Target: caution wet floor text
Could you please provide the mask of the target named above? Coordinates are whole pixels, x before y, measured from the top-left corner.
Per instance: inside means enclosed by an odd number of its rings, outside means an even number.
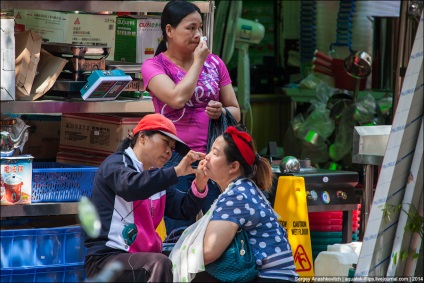
[[[292,176],[279,176],[274,206],[274,209],[281,217],[279,221],[285,227],[292,250],[297,273],[302,277],[310,277],[314,276],[312,253],[308,216],[306,192],[304,178]]]

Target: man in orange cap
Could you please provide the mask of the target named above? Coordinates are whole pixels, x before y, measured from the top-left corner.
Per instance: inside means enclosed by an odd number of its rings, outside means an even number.
[[[195,173],[204,175],[201,166],[196,169],[192,168],[191,163],[205,158],[205,154],[193,151],[177,137],[176,129],[173,123],[161,114],[149,114],[144,116],[133,130],[133,137],[125,139],[117,151],[106,158],[99,168],[94,181],[92,195],[92,201],[98,210],[102,225],[100,236],[95,239],[87,238],[84,245],[87,247],[85,263],[86,274],[89,279],[99,273],[107,263],[113,260],[120,261],[124,266],[123,271],[116,282],[172,282],[172,268],[170,259],[162,253],[162,240],[155,230],[165,215],[177,219],[188,219],[199,212],[204,202],[208,190],[206,183],[198,184],[194,183],[188,193],[167,189],[178,182],[177,177]],[[176,167],[162,168],[171,157],[173,149],[185,157]]]

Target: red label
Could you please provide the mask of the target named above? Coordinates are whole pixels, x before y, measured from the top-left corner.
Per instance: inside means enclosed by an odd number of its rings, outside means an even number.
[[[149,54],[154,54],[154,48],[145,48],[145,50],[144,54],[148,55]]]
[[[25,25],[21,24],[15,24],[14,31],[17,32],[24,32],[25,30]]]
[[[75,23],[74,21],[74,25],[79,25],[80,23],[79,18],[76,18]]]
[[[307,271],[311,270],[312,266],[307,254],[305,251],[304,247],[302,245],[298,245],[298,246],[294,255],[294,260],[296,267],[296,271],[298,272]]]

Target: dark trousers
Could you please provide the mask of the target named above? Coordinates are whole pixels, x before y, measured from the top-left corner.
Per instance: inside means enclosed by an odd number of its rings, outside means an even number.
[[[102,256],[87,256],[84,264],[87,279],[91,279],[98,275],[110,261],[117,261],[121,262],[123,266],[123,270],[117,278],[113,282],[173,282],[172,263],[168,257],[160,253],[153,253],[145,252],[131,253],[123,252],[117,254]]]

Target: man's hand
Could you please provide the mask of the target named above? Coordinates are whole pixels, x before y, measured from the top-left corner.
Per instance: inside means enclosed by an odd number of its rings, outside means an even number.
[[[177,175],[177,177],[196,173],[200,170],[198,169],[192,168],[191,165],[194,161],[201,160],[205,158],[205,154],[203,153],[197,152],[190,150],[177,166],[174,167]]]

